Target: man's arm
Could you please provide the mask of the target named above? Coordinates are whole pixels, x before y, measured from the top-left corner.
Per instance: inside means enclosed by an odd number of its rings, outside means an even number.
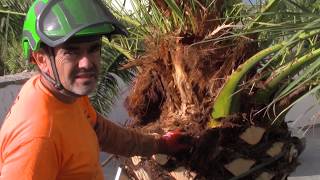
[[[14,147],[9,147],[5,149],[2,155],[3,161],[1,171],[0,179],[7,180],[55,180],[58,172],[58,162],[54,145],[49,139],[43,138],[35,138],[31,140],[24,143],[19,144]]]
[[[129,157],[135,155],[146,156],[150,156],[157,153],[161,153],[161,145],[159,138],[149,135],[142,134],[130,129],[124,128],[119,126],[103,117],[103,116],[97,113],[97,120],[94,128],[96,132],[100,146],[101,150],[110,153]]]

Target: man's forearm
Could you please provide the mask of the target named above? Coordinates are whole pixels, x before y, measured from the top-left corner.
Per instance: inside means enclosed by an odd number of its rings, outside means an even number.
[[[137,132],[133,130],[124,128],[117,125],[112,122],[107,120],[100,115],[97,115],[97,121],[95,127],[95,131],[97,135],[101,150],[110,153],[129,157],[134,155],[149,156],[160,152],[160,143],[159,139],[153,136],[149,135],[145,135]]]

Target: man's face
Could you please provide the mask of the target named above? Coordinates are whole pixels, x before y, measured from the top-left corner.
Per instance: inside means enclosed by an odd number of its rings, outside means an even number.
[[[101,39],[100,38],[86,42],[68,42],[61,45],[55,48],[54,49],[57,70],[59,75],[60,80],[64,88],[76,94],[81,95],[87,95],[91,93],[95,89],[99,72],[101,53],[100,55],[101,47]]]

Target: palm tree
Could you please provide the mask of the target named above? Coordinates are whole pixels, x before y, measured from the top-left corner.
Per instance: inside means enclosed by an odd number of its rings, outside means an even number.
[[[0,49],[0,75],[15,73],[23,71],[27,67],[26,63],[22,59],[22,49],[20,46],[20,41],[19,41],[21,34],[22,30],[22,26],[25,14],[26,11],[32,2],[32,0],[19,1],[15,0],[2,0],[0,3],[0,40],[1,44]]]
[[[316,1],[282,0],[270,0],[264,3],[248,5],[238,1],[208,0],[132,0],[134,13],[126,11],[121,5],[113,8],[119,18],[130,26],[131,35],[127,40],[122,38],[121,43],[131,47],[137,47],[132,54],[135,59],[126,64],[125,68],[137,67],[138,71],[131,93],[126,101],[127,108],[132,119],[130,126],[144,132],[162,134],[175,129],[180,129],[196,138],[194,146],[190,151],[171,156],[155,155],[151,158],[137,157],[126,159],[124,167],[131,178],[138,179],[250,179],[284,179],[298,166],[297,157],[304,145],[300,139],[293,137],[284,119],[285,115],[292,106],[304,97],[319,90],[319,45],[318,41],[319,27],[319,9]]]

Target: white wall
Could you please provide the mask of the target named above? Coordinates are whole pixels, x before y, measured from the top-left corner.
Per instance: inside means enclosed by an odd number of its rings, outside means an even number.
[[[303,99],[294,106],[292,108],[289,112],[286,117],[286,121],[291,121],[292,126],[297,127],[303,127],[309,125],[311,125],[320,124],[320,100],[318,100],[313,96],[307,96],[307,97]]]

